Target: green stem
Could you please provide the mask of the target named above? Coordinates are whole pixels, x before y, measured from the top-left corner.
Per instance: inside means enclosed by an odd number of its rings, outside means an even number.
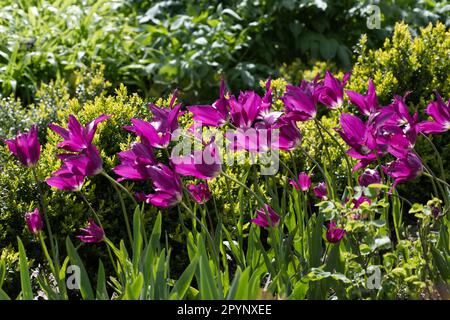
[[[353,176],[351,170],[351,165],[346,152],[342,146],[333,134],[330,133],[320,122],[321,121],[317,121],[318,126],[327,133],[330,137],[336,144],[339,149],[344,156],[344,159],[346,163],[347,168],[348,180],[349,184],[353,191]]]
[[[135,206],[139,205],[137,203],[137,202],[134,197],[123,185],[118,182],[104,171],[102,171],[101,174],[102,175],[108,179],[111,182],[127,194],[127,195],[132,201]]]
[[[439,182],[447,186],[448,187],[450,187],[450,184],[443,180],[426,172],[423,172],[424,175],[430,178],[434,179]]]
[[[57,254],[55,246],[53,233],[51,227],[48,217],[47,204],[42,190],[40,181],[37,174],[36,169],[35,167],[32,167],[32,171],[38,190],[40,199],[40,203],[42,212],[47,227],[48,235],[49,233],[50,246],[54,260],[54,262],[57,262]],[[55,264],[59,265],[58,263]]]
[[[441,158],[440,154],[435,145],[429,137],[422,133],[421,133],[429,143],[432,147],[438,159],[438,161],[440,168],[443,181],[444,180],[446,180],[446,176],[445,171],[443,164],[442,158]]]
[[[102,175],[106,177],[112,184],[113,187],[118,195],[122,210],[123,215],[130,244],[131,246],[133,243],[133,239],[131,231],[131,229],[126,207],[122,196],[120,191],[119,188],[123,190],[132,200],[136,208],[137,204],[138,205],[136,201],[126,188],[119,183],[113,178],[106,173],[107,172],[102,171]],[[142,217],[141,215],[141,220],[143,220]]]

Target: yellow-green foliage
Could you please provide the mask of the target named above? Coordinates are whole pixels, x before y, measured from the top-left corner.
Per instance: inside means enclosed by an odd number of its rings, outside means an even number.
[[[406,24],[398,23],[395,28],[392,38],[387,38],[382,48],[370,51],[367,47],[367,37],[363,36],[360,41],[360,52],[347,88],[360,92],[365,92],[367,88],[367,82],[369,78],[373,79],[377,89],[377,93],[383,103],[388,103],[394,94],[402,95],[408,91],[413,91],[408,101],[414,104],[419,110],[423,110],[433,97],[433,91],[437,90],[447,99],[450,95],[450,30],[446,29],[445,25],[438,23],[434,26],[430,25],[420,30],[420,34],[416,37],[412,36]]]

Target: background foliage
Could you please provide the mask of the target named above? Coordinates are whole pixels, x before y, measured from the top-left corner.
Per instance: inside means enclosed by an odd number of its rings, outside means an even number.
[[[0,91],[5,97],[13,93],[25,103],[33,102],[41,82],[47,83],[56,79],[63,79],[73,94],[76,86],[76,72],[86,73],[94,63],[105,64],[105,75],[115,88],[122,82],[132,91],[140,92],[144,97],[159,96],[178,87],[183,91],[187,102],[201,102],[211,98],[216,89],[220,74],[225,74],[232,89],[255,87],[260,79],[265,79],[270,75],[277,76],[279,66],[300,60],[306,68],[310,68],[311,62],[318,59],[336,62],[342,68],[351,68],[353,47],[362,33],[367,33],[369,47],[377,47],[392,30],[395,22],[404,18],[414,32],[420,26],[438,20],[448,23],[448,1],[377,1],[347,0],[343,1],[303,0],[192,1],[170,0],[166,1],[94,0],[30,0],[0,0]],[[378,5],[382,14],[381,29],[368,30],[366,23],[371,3]]]

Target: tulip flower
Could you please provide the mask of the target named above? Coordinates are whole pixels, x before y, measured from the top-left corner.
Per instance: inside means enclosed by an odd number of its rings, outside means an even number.
[[[342,81],[336,78],[327,70],[323,81],[318,89],[318,100],[323,104],[328,107],[332,109],[336,109],[341,107],[343,102],[344,87],[350,76],[350,72],[345,74]]]
[[[153,104],[149,104],[149,107],[152,113],[153,117],[151,123],[154,128],[159,132],[172,132],[179,128],[178,117],[184,114],[180,110],[182,105],[178,104],[174,106],[177,96],[177,90],[172,95],[168,108],[161,108]]]
[[[400,158],[388,164],[387,166],[383,167],[384,172],[391,177],[395,179],[390,192],[400,183],[417,178],[421,174],[423,170],[423,166],[421,161],[419,157],[413,153],[408,153],[404,158]]]
[[[136,180],[149,180],[151,177],[150,172],[148,168],[156,163],[156,159],[153,152],[151,148],[144,144],[136,142],[132,144],[130,149],[122,152],[118,153],[118,157],[122,163],[116,167],[112,170],[117,174],[123,178],[117,179],[120,181],[125,179]]]
[[[354,208],[356,209],[360,207],[364,202],[370,205],[372,203],[370,199],[364,196],[361,196],[357,199],[352,199],[352,203],[354,204]]]
[[[25,219],[30,232],[34,234],[38,234],[43,228],[43,221],[38,208],[37,207],[34,211],[26,213],[25,215]]]
[[[397,158],[406,156],[413,148],[415,144],[419,130],[418,117],[418,113],[416,112],[412,115],[410,114],[405,102],[405,97],[395,96],[393,104],[383,109],[385,114],[390,116],[384,118],[384,121],[377,124],[376,142],[379,149],[384,149]]]
[[[313,190],[314,193],[316,197],[322,200],[326,199],[327,197],[327,188],[325,183],[323,182],[321,182],[317,184],[317,185]]]
[[[35,166],[39,159],[40,155],[41,147],[38,140],[38,130],[36,125],[33,125],[28,133],[18,133],[15,139],[4,140],[9,149],[12,154],[18,158],[18,159],[24,166],[29,167]]]
[[[199,179],[211,179],[217,177],[220,173],[222,169],[220,156],[219,151],[216,145],[212,139],[204,148],[204,150],[195,150],[192,155],[184,156],[175,156],[171,157],[171,162],[174,164],[175,170],[178,174],[185,176],[192,176]]]
[[[377,160],[377,155],[380,156],[382,152],[377,149],[377,145],[373,136],[373,133],[370,127],[367,127],[363,121],[357,117],[349,114],[343,113],[340,119],[340,124],[342,129],[336,129],[342,138],[351,148],[346,153],[351,157],[360,161],[352,170],[355,171],[368,165],[372,162]]]
[[[445,104],[440,95],[436,92],[437,100],[432,102],[427,106],[426,113],[433,118],[434,121],[426,121],[419,123],[419,131],[428,134],[433,134],[442,133],[450,130],[450,98],[447,104]]]
[[[373,113],[377,111],[379,107],[377,96],[374,85],[372,79],[369,79],[368,84],[368,89],[366,95],[363,95],[351,90],[346,90],[346,93],[349,98],[351,103],[359,108],[360,112],[364,115],[369,116]]]
[[[88,148],[92,143],[97,127],[99,123],[108,119],[112,116],[103,114],[90,122],[84,127],[80,123],[75,117],[74,115],[69,115],[68,125],[68,129],[66,129],[54,124],[50,124],[49,128],[61,136],[65,140],[58,144],[58,148],[64,149],[64,150],[72,152],[80,152]]]
[[[365,171],[358,177],[358,181],[360,185],[366,187],[370,185],[371,184],[377,184],[381,183],[381,179],[380,175],[378,171],[373,169],[365,169]]]
[[[187,185],[187,188],[189,192],[195,200],[196,202],[200,204],[204,204],[206,202],[211,198],[211,194],[208,185],[205,183],[200,183],[196,185],[192,183],[191,183]]]
[[[160,108],[153,104],[150,104],[149,107],[153,114],[153,119],[149,122],[135,118],[131,119],[133,126],[125,126],[124,128],[140,137],[142,142],[149,147],[160,148],[167,148],[172,138],[172,134],[178,127],[178,118],[180,115],[181,103],[173,107],[176,97],[176,93],[175,91],[170,102],[169,108]]]
[[[300,131],[295,122],[291,120],[286,120],[285,118],[281,118],[278,126],[273,126],[279,130],[278,140],[276,144],[272,144],[272,149],[277,149],[281,150],[288,151],[292,150],[301,145],[302,140],[302,136]]]
[[[221,126],[226,123],[229,115],[229,111],[228,100],[225,96],[225,84],[222,78],[220,86],[220,98],[211,105],[197,105],[191,106],[187,108],[193,115],[194,121],[199,122],[207,126],[217,127]]]
[[[307,191],[310,189],[311,185],[311,179],[309,175],[307,173],[303,172],[299,174],[298,178],[298,182],[293,180],[290,181],[290,184],[295,187],[294,188],[298,190]]]
[[[340,228],[337,228],[336,223],[335,221],[331,221],[327,226],[327,230],[326,235],[327,241],[334,244],[339,242],[344,236],[346,231]]]
[[[313,93],[310,88],[305,85],[298,87],[290,85],[286,85],[286,92],[281,99],[284,104],[285,108],[286,115],[291,119],[297,121],[304,121],[311,120],[315,118],[317,113],[317,102],[314,97]]]
[[[229,101],[231,121],[234,126],[241,128],[248,128],[252,127],[254,123],[257,119],[260,114],[262,108],[263,102],[262,98],[259,95],[252,91],[247,91],[245,92],[241,92],[237,100],[234,96],[230,97]],[[266,108],[265,104],[263,109]]]
[[[278,226],[280,219],[279,215],[268,205],[266,203],[264,206],[265,209],[260,209],[256,211],[257,215],[257,217],[256,218],[251,220],[252,222],[253,223],[263,228],[266,228],[270,226],[270,225],[274,227]]]
[[[74,164],[69,162],[62,165],[60,169],[53,173],[51,177],[46,180],[46,183],[51,186],[61,190],[75,191],[80,191],[82,187],[84,180],[85,176]]]
[[[84,151],[78,154],[58,154],[57,157],[61,159],[65,164],[71,167],[76,167],[80,175],[87,176],[94,176],[100,173],[103,169],[102,164],[102,160],[99,153],[98,149],[93,145],[89,145]]]
[[[81,228],[80,230],[83,234],[76,237],[81,241],[85,243],[96,243],[101,242],[104,238],[105,237],[104,230],[96,224],[93,220],[93,219],[89,218],[88,221],[88,226],[85,228]]]
[[[153,185],[155,193],[147,195],[139,194],[138,200],[139,199],[159,207],[166,208],[173,206],[181,202],[182,198],[182,185],[181,180],[177,173],[173,171],[168,167],[162,164],[157,164],[149,167],[149,172]]]

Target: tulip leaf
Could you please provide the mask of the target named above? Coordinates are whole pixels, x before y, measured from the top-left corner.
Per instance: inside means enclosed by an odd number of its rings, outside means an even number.
[[[144,281],[142,273],[139,273],[137,277],[133,280],[133,282],[126,285],[124,300],[137,300],[139,299]]]
[[[389,186],[383,184],[377,183],[373,183],[375,184],[370,184],[369,183],[368,188],[383,189],[389,189]]]
[[[141,214],[139,206],[136,206],[136,207],[133,218],[133,266],[137,271],[140,258],[140,257],[142,249],[142,245],[143,239],[142,241],[141,226]]]
[[[11,300],[9,296],[0,288],[0,301],[3,300]]]
[[[189,288],[193,278],[198,266],[199,258],[197,255],[190,263],[189,265],[182,274],[176,282],[174,287],[172,290],[170,297],[173,298],[180,300],[184,299],[185,296]]]
[[[448,259],[447,259],[443,256],[441,252],[432,245],[431,246],[431,252],[436,266],[444,281],[448,282],[449,280],[450,282],[450,268]]]
[[[96,299],[99,300],[109,300],[108,293],[107,293],[105,277],[105,272],[103,264],[101,260],[99,260],[99,265],[97,277],[96,290]]]
[[[22,299],[25,300],[33,300],[33,294],[31,284],[29,271],[28,267],[28,263],[24,247],[22,242],[19,237],[18,239],[19,255],[19,262],[20,274],[22,294]]]
[[[77,266],[80,271],[80,281],[79,286],[81,294],[84,299],[90,300],[94,300],[94,294],[90,282],[88,275],[83,263],[71,241],[68,236],[66,239],[66,246],[69,257],[71,264]]]
[[[0,289],[1,289],[5,278],[6,272],[6,265],[4,260],[0,260]]]

